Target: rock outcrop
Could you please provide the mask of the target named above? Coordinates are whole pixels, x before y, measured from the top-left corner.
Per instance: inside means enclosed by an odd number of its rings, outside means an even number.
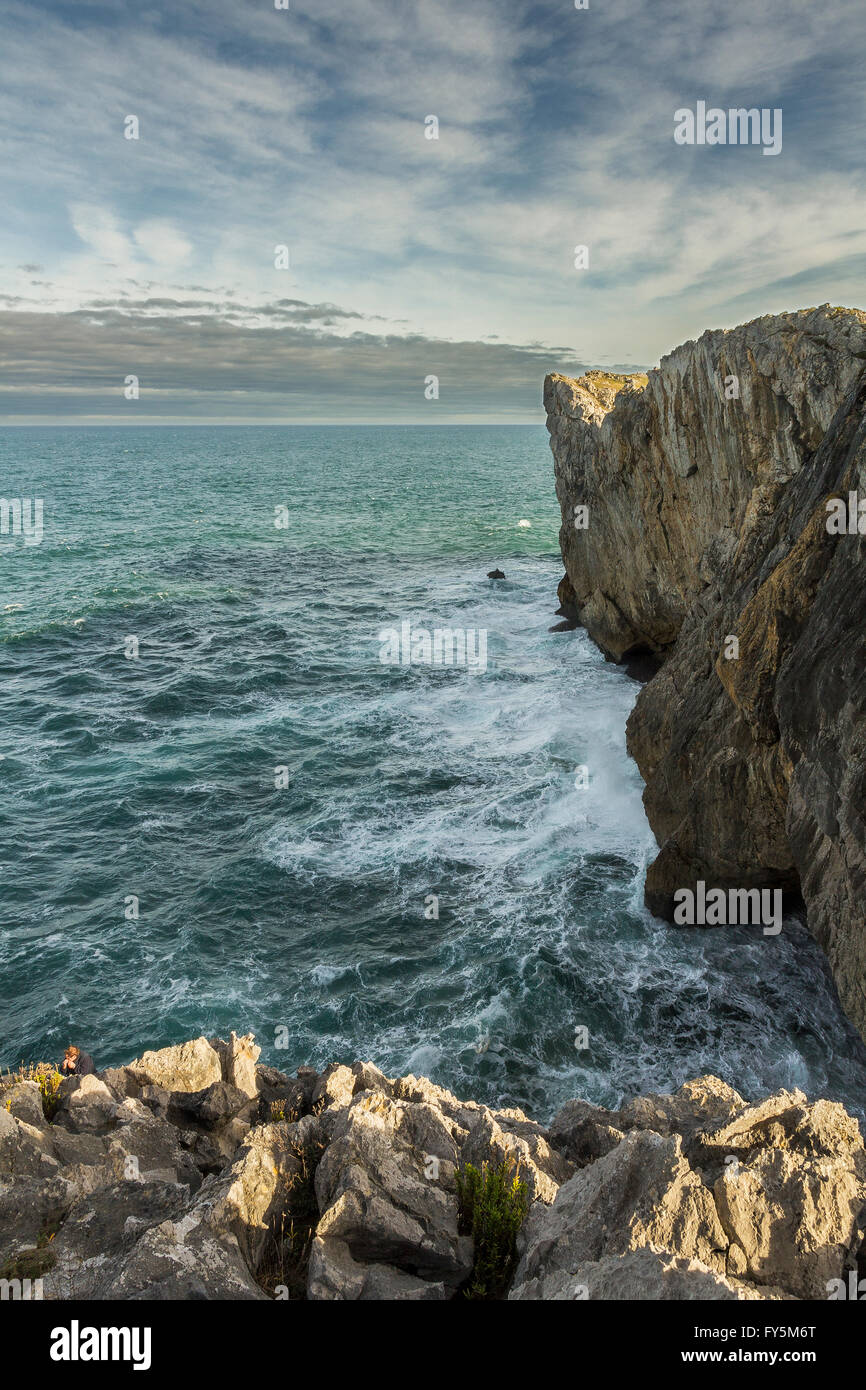
[[[758,320],[731,331],[709,332],[669,354],[647,377],[547,377],[544,393],[562,515],[561,545],[567,573],[559,598],[574,604],[583,625],[612,660],[650,652],[662,667],[642,689],[628,724],[628,746],[646,782],[644,805],[661,850],[647,874],[646,902],[655,914],[672,917],[674,892],[703,882],[725,890],[768,888],[803,897],[811,930],[827,954],[845,1010],[866,1037],[866,532],[866,313],[827,306]],[[853,534],[828,531],[828,499],[854,507]]]
[[[26,1080],[0,1088],[0,1278],[39,1277],[44,1299],[141,1300],[169,1299],[450,1300],[463,1295],[479,1256],[460,1204],[457,1178],[469,1166],[513,1164],[526,1186],[527,1212],[518,1236],[511,1299],[825,1299],[857,1264],[866,1194],[866,1154],[858,1125],[840,1105],[783,1092],[754,1106],[713,1076],[685,1084],[676,1094],[635,1097],[613,1113],[577,1099],[565,1105],[547,1129],[514,1109],[495,1109],[459,1098],[421,1077],[388,1078],[369,1062],[300,1070],[295,1078],[255,1063],[253,1039],[202,1040],[148,1054],[129,1066],[63,1082],[55,1117],[46,1120],[37,1084]],[[212,1076],[211,1054],[220,1059],[221,1076],[194,1092],[186,1087]],[[241,1087],[253,1065],[257,1096]]]

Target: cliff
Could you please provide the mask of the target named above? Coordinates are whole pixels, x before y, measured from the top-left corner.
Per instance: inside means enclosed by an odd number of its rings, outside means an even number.
[[[503,1278],[496,1296],[519,1300],[631,1299],[768,1300],[845,1298],[863,1236],[860,1219],[866,1197],[866,1154],[857,1122],[839,1105],[784,1091],[753,1106],[717,1078],[703,1077],[670,1094],[635,1098],[613,1113],[575,1099],[545,1128],[515,1109],[495,1109],[456,1097],[422,1077],[388,1078],[371,1063],[299,1069],[295,1077],[259,1064],[253,1037],[232,1034],[228,1042],[200,1037],[98,1074],[64,1079],[58,1090],[36,1079],[3,1078],[0,1093],[0,1279],[32,1281],[19,1295],[58,1300],[265,1299],[447,1301]],[[501,1170],[523,1183],[513,1227],[468,1220],[466,1173]]]
[[[547,377],[544,396],[562,515],[561,545],[567,576],[559,592],[611,660],[649,652],[662,664],[641,691],[628,724],[628,747],[645,780],[645,809],[661,850],[646,875],[646,903],[658,915],[672,917],[675,891],[704,883],[724,889],[772,888],[803,896],[811,930],[827,954],[845,1011],[866,1036],[866,720],[866,313],[827,306],[760,319],[729,331],[712,331],[672,352],[646,377]],[[856,517],[842,535],[828,529],[828,498]],[[855,507],[864,501],[858,532]]]

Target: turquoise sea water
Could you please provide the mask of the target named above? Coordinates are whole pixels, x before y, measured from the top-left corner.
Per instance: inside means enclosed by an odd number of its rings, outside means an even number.
[[[582,632],[551,634],[560,568],[551,458],[543,428],[201,428],[23,429],[0,431],[0,492],[44,500],[42,544],[0,536],[0,1062],[56,1056],[74,1039],[105,1065],[197,1034],[254,1029],[266,1061],[284,1068],[369,1057],[390,1074],[416,1071],[478,1100],[521,1105],[542,1119],[573,1094],[607,1103],[712,1070],[752,1097],[782,1084],[863,1105],[866,1053],[841,1013],[822,957],[802,927],[789,922],[778,939],[748,929],[674,930],[642,908],[643,871],[654,844],[642,811],[640,775],[625,753],[625,722],[639,687],[604,660]],[[414,626],[480,628],[488,632],[487,672],[382,665],[378,632],[407,620]],[[589,788],[575,788],[576,766],[589,768]],[[508,576],[499,584],[484,577],[498,564]]]

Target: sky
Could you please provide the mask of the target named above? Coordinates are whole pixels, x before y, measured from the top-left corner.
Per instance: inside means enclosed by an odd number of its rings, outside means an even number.
[[[856,0],[594,0],[579,11],[570,0],[313,0],[231,0],[0,0],[0,423],[539,422],[545,373],[645,369],[682,341],[765,314],[823,303],[863,307],[866,302],[866,3]],[[767,157],[758,145],[677,145],[675,111],[707,106],[782,109],[782,153]],[[588,268],[575,267],[575,247],[588,247]]]

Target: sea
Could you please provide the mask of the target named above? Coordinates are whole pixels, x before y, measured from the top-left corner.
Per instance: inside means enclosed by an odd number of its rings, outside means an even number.
[[[656,849],[642,806],[642,780],[625,747],[625,722],[641,687],[622,669],[607,662],[582,629],[555,633],[559,514],[546,432],[539,426],[80,427],[0,430],[0,490],[7,499],[42,499],[42,539],[0,534],[0,1064],[55,1059],[74,1041],[105,1067],[192,1036],[255,1031],[264,1062],[284,1070],[369,1059],[390,1075],[423,1074],[465,1098],[522,1109],[544,1122],[572,1096],[608,1105],[712,1071],[752,1100],[783,1086],[842,1101],[863,1115],[866,1050],[841,1011],[825,961],[803,925],[790,919],[776,938],[756,928],[677,928],[653,918],[642,905],[645,870]],[[410,660],[386,660],[383,633],[484,632],[485,662],[433,664],[422,640]]]

